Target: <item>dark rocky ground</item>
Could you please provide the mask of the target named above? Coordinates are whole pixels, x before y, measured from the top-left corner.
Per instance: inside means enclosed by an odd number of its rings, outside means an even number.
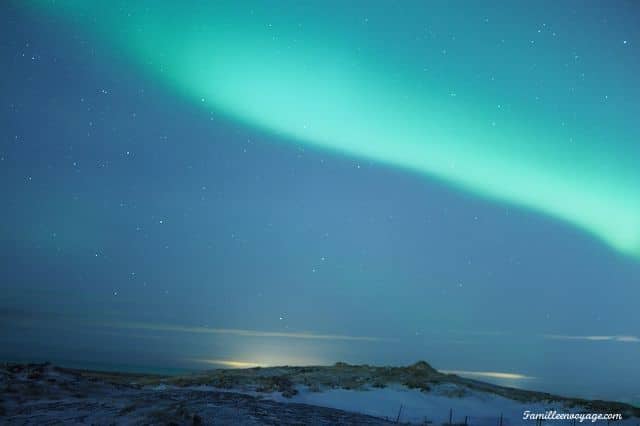
[[[26,365],[7,365],[0,370],[0,384],[2,391],[0,399],[0,424],[15,425],[44,425],[67,424],[118,425],[313,425],[381,425],[390,423],[382,419],[333,409],[294,403],[280,403],[253,396],[236,393],[188,388],[155,386],[122,383],[138,376],[113,375],[114,380],[106,380],[94,376],[41,364]]]
[[[520,402],[557,401],[565,407],[582,407],[584,412],[621,413],[626,417],[640,418],[640,409],[623,403],[566,398],[549,394],[499,386],[439,372],[422,361],[407,367],[388,367],[358,366],[341,363],[331,366],[253,368],[230,370],[213,370],[181,376],[168,376],[90,371],[61,368],[46,364],[0,364],[0,424],[17,425],[89,424],[94,425],[348,425],[380,425],[393,423],[385,419],[307,404],[278,402],[265,396],[278,395],[280,400],[295,397],[299,389],[306,389],[310,392],[322,392],[329,389],[357,390],[383,388],[397,384],[429,394],[434,392],[449,398],[462,398],[470,392],[480,392],[486,395],[495,395]]]

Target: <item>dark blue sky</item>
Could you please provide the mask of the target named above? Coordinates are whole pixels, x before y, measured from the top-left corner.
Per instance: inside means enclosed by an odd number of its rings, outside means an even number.
[[[62,21],[3,3],[0,7],[0,109],[0,287],[0,357],[13,360],[51,360],[62,363],[144,369],[209,367],[203,360],[265,364],[332,363],[339,360],[375,364],[405,364],[424,358],[439,369],[474,372],[503,372],[526,376],[505,382],[511,385],[585,396],[640,402],[640,322],[638,318],[640,263],[566,223],[503,203],[484,200],[430,179],[354,156],[332,154],[228,120],[177,95],[159,80],[146,77],[121,54]]]

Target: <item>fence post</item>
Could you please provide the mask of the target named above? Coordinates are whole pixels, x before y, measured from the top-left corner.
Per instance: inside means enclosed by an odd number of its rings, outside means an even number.
[[[399,422],[400,419],[403,406],[401,403],[399,410],[396,420],[395,424],[396,423],[400,423]]]

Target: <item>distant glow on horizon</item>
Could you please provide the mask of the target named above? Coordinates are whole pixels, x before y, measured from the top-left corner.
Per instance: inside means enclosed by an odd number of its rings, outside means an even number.
[[[515,116],[496,125],[482,92],[441,96],[437,84],[415,70],[413,65],[368,56],[369,46],[352,45],[342,32],[322,34],[316,30],[299,31],[295,15],[279,15],[282,11],[258,9],[247,16],[244,9],[216,3],[198,8],[165,4],[144,10],[139,6],[110,1],[107,7],[86,2],[66,1],[36,3],[71,17],[100,16],[88,29],[127,55],[129,59],[185,97],[208,110],[289,140],[335,153],[369,160],[432,177],[485,199],[512,204],[557,218],[594,236],[620,252],[640,258],[640,168],[633,148],[615,139],[617,129],[610,129],[610,141],[587,135],[577,144],[567,144],[563,134],[530,124],[528,118]]]
[[[211,359],[193,359],[192,361],[200,363],[210,364],[217,365],[224,367],[238,369],[248,368],[263,367],[267,366],[263,364],[250,362],[235,360]]]
[[[589,341],[593,341],[598,342],[607,341],[627,343],[640,343],[640,337],[629,335],[598,335],[582,336],[560,335],[545,335],[545,338],[559,340],[568,340]]]
[[[466,376],[474,378],[491,378],[495,379],[516,380],[528,380],[535,379],[535,377],[523,375],[523,374],[501,372],[485,371],[473,371],[451,370],[441,370],[442,373],[449,374],[453,374],[461,376]]]
[[[301,359],[295,358],[282,354],[277,354],[270,352],[266,354],[261,354],[262,361],[244,361],[232,359],[213,359],[203,358],[187,359],[187,361],[204,364],[218,365],[223,367],[237,369],[250,368],[254,368],[258,367],[263,368],[289,366],[328,366],[329,364],[313,359],[307,358]]]

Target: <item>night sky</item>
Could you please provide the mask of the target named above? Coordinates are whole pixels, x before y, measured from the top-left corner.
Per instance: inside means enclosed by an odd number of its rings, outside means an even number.
[[[102,2],[34,0],[0,3],[0,289],[0,358],[8,360],[50,360],[64,365],[154,371],[259,365],[357,363],[399,365],[425,359],[437,368],[503,384],[574,395],[640,403],[640,131],[640,83],[640,8],[632,2],[372,2],[219,2],[119,1]]]

